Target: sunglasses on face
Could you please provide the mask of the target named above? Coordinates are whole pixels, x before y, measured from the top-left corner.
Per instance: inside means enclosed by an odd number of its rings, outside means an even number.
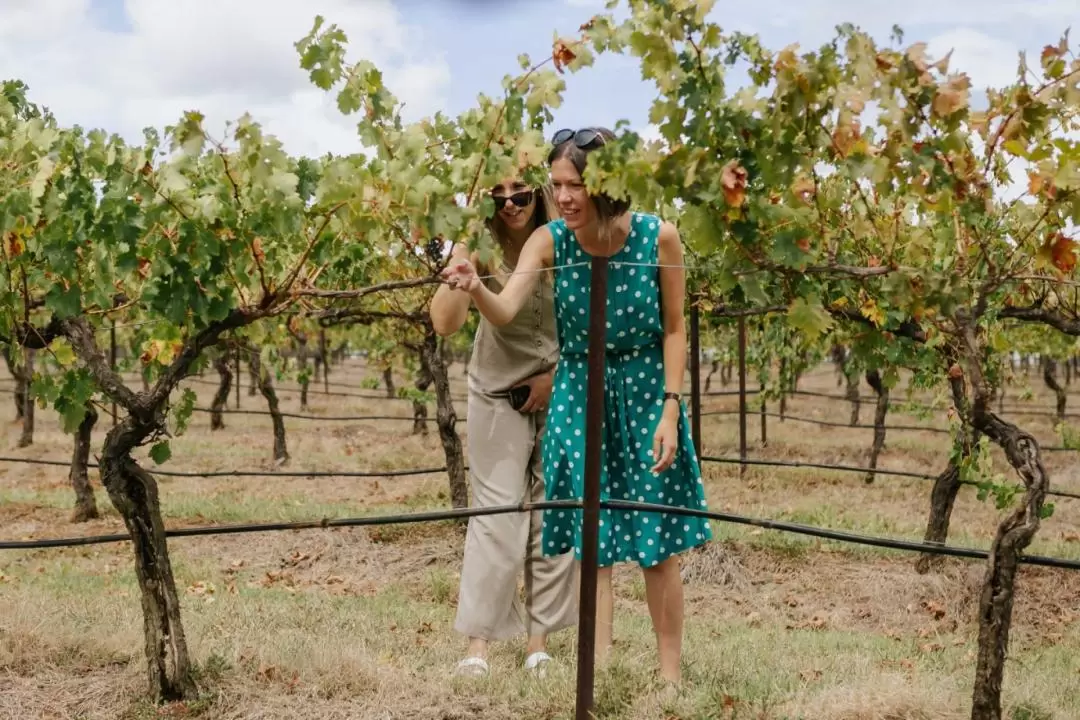
[[[492,200],[494,201],[497,211],[504,208],[508,199],[514,206],[521,208],[525,207],[533,200],[534,194],[532,190],[527,190],[515,193],[509,196],[492,194]]]
[[[580,149],[587,149],[596,145],[605,143],[599,132],[591,128],[586,128],[580,130],[564,129],[557,131],[553,137],[552,141],[555,146],[560,145],[568,141],[573,140],[576,147]]]

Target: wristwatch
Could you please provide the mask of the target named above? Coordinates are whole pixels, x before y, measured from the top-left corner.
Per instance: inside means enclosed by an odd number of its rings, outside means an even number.
[[[681,402],[681,394],[672,392],[665,392],[663,397],[665,402],[670,399],[674,399],[677,402]]]

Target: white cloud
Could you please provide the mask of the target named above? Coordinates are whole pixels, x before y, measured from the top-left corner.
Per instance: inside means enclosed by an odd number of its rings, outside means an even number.
[[[867,2],[863,0],[804,0],[798,3],[771,3],[759,9],[763,17],[778,25],[794,25],[798,24],[829,28],[841,22],[852,22],[874,32],[898,23],[908,34],[905,41],[915,41],[910,32],[913,27],[927,25],[1023,25],[1029,28],[1040,23],[1059,25],[1061,31],[1068,23],[1075,22],[1078,12],[1077,0],[1041,0],[1034,2],[1022,0],[906,0],[902,3]]]
[[[339,114],[333,97],[312,86],[300,68],[294,43],[309,30],[317,13],[341,27],[348,36],[349,61],[368,57],[383,69],[385,82],[406,105],[407,119],[429,114],[444,106],[450,78],[446,61],[426,48],[419,30],[408,25],[389,0],[309,0],[301,3],[290,0],[186,0],[182,3],[162,3],[155,0],[125,0],[131,32],[110,32],[94,25],[88,0],[6,0],[0,19],[0,77],[22,79],[30,85],[32,100],[51,107],[62,123],[101,127],[138,141],[142,127],[174,123],[185,110],[198,109],[207,116],[207,130],[220,136],[226,122],[248,112],[293,153],[351,152],[359,149],[354,119]]]
[[[927,53],[934,61],[952,51],[949,67],[951,72],[959,71],[964,72],[972,79],[972,89],[980,90],[990,87],[999,88],[1015,83],[1020,50],[1012,43],[963,26],[932,38],[927,42]]]

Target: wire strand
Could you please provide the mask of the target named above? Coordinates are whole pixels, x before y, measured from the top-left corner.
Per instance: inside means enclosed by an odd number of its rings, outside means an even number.
[[[661,512],[681,516],[695,517],[832,540],[839,542],[930,554],[976,559],[987,559],[990,555],[986,550],[865,535],[801,524],[729,513],[640,502],[613,500],[599,500],[602,509],[638,512]],[[324,519],[294,522],[196,527],[165,530],[166,537],[183,537],[306,529],[325,529],[333,527],[355,527],[462,519],[477,516],[532,512],[536,510],[562,509],[580,510],[584,504],[579,500],[559,500],[484,507],[351,518]],[[0,550],[55,548],[130,541],[130,534],[105,535],[18,541],[0,541]],[[1020,555],[1018,559],[1023,564],[1080,570],[1080,560],[1034,555]]]

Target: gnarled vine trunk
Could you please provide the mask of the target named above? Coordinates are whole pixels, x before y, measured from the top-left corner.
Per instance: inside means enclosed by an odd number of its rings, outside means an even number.
[[[394,382],[392,367],[388,365],[383,369],[382,376],[387,398],[396,398],[396,388]]]
[[[438,337],[430,323],[426,322],[424,326],[423,354],[428,364],[435,388],[437,408],[436,415],[440,438],[445,454],[452,508],[463,508],[468,506],[469,491],[464,468],[464,456],[462,444],[456,429],[457,416],[452,401],[448,373],[438,348]]]
[[[944,544],[947,539],[952,513],[957,495],[962,485],[960,475],[959,462],[963,462],[972,452],[978,441],[979,434],[971,425],[966,388],[963,377],[950,377],[949,381],[954,405],[962,423],[962,431],[957,449],[958,460],[951,461],[943,472],[936,477],[931,496],[931,504],[924,539],[927,543]],[[942,563],[943,556],[925,553],[919,556],[915,566],[918,573],[925,574]]]
[[[1008,514],[999,525],[990,549],[978,610],[979,624],[978,649],[972,707],[972,720],[1001,720],[1001,689],[1010,631],[1016,579],[1021,553],[1028,547],[1039,527],[1050,479],[1043,464],[1038,443],[1033,436],[999,417],[990,410],[993,396],[984,378],[980,362],[980,348],[970,321],[963,329],[966,349],[965,358],[972,391],[972,425],[975,430],[985,435],[1002,449],[1009,463],[1021,478],[1026,489],[1018,507]],[[958,365],[950,376],[961,375]]]
[[[215,357],[213,363],[219,377],[219,385],[211,404],[211,430],[224,429],[223,411],[227,403],[231,387],[233,374],[230,365],[230,357],[226,348],[222,346],[220,354]]]
[[[13,398],[15,413],[15,422],[22,421],[24,415],[27,391],[27,386],[19,368],[18,369],[13,359],[12,353],[16,351],[15,346],[9,345],[5,345],[3,349],[3,356],[9,372],[12,376],[15,382],[13,392]]]
[[[781,422],[785,420],[788,391],[788,388],[783,384],[787,374],[787,359],[781,356],[779,363],[779,373],[781,389],[779,400],[779,413]]]
[[[284,421],[280,411],[278,399],[268,370],[262,366],[259,354],[253,349],[251,353],[250,365],[253,369],[256,386],[266,401],[272,422],[274,439],[274,444],[273,448],[275,464],[284,465],[289,459]]]
[[[253,396],[260,391],[260,383],[259,378],[261,365],[257,353],[253,350],[248,350],[249,358],[248,368],[249,380],[248,396]]]
[[[199,354],[216,343],[219,334],[242,323],[246,316],[235,312],[228,320],[206,329],[188,341],[151,391],[137,394],[126,386],[97,346],[94,331],[84,317],[61,320],[61,326],[81,363],[88,369],[102,391],[127,411],[127,415],[108,431],[102,451],[100,469],[102,482],[112,503],[123,519],[131,540],[144,620],[144,643],[150,693],[159,702],[193,698],[196,689],[181,616],[179,600],[168,551],[156,480],[131,457],[133,451],[160,436],[166,430],[166,409],[171,391],[175,389]]]
[[[851,412],[849,425],[853,427],[859,424],[859,419],[861,402],[859,394],[859,379],[857,375],[853,373],[845,376],[847,384],[845,392],[845,396],[851,404]]]
[[[1057,422],[1064,422],[1066,409],[1067,395],[1065,388],[1060,385],[1057,378],[1057,362],[1051,358],[1045,357],[1042,364],[1043,376],[1044,383],[1056,394],[1056,418]]]
[[[432,376],[430,364],[422,346],[409,346],[415,350],[419,356],[420,366],[417,372],[415,386],[417,390],[424,392],[430,387],[434,380]],[[426,403],[419,400],[413,400],[414,424],[412,434],[418,434],[427,435],[429,431],[428,424],[428,415]],[[449,366],[444,364],[447,374],[449,374]],[[445,362],[446,355],[444,352],[442,357]]]
[[[838,388],[843,386],[845,378],[846,349],[841,345],[833,345],[830,350],[830,357],[834,365],[834,371],[836,376]]]
[[[884,385],[878,370],[869,370],[865,376],[867,382],[877,395],[874,420],[874,433],[872,445],[869,455],[868,463],[869,471],[863,480],[867,483],[873,483],[875,479],[875,471],[880,453],[883,449],[886,437],[886,429],[885,422],[889,406],[889,390]]]
[[[158,701],[180,700],[195,694],[190,661],[180,614],[180,605],[169,557],[156,480],[130,457],[130,452],[154,431],[153,424],[140,422],[130,416],[109,431],[104,445],[101,467],[102,480],[112,502],[120,513],[130,534],[136,558],[135,566],[144,618],[145,646],[151,692]]]
[[[309,353],[306,339],[302,340],[298,340],[298,350],[297,350],[300,373],[300,406],[301,410],[307,410],[309,406],[309,394],[310,378],[307,372],[309,365]]]
[[[28,348],[24,350],[25,361],[19,372],[23,382],[23,393],[22,397],[23,411],[23,422],[22,431],[17,446],[21,448],[28,447],[33,444],[33,439],[35,427],[35,404],[30,391],[30,385],[32,381],[34,370],[35,351]]]
[[[92,487],[89,480],[88,465],[91,448],[92,430],[98,419],[98,414],[92,403],[88,402],[85,406],[85,414],[75,434],[73,454],[69,475],[69,479],[75,494],[75,505],[71,518],[72,523],[84,522],[100,517]]]
[[[720,362],[714,359],[711,363],[710,370],[705,379],[704,390],[705,393],[710,392],[712,378],[716,373],[720,366]]]
[[[331,360],[331,355],[328,347],[325,329],[320,329],[319,336],[319,353],[323,361],[323,380],[324,390],[329,394],[329,380]]]
[[[1034,437],[990,412],[976,400],[977,410],[973,413],[976,427],[1002,448],[1010,464],[1023,480],[1026,490],[1019,506],[1000,523],[992,544],[979,602],[979,637],[972,714],[973,720],[1001,720],[1001,689],[1010,631],[1016,579],[1021,552],[1030,544],[1038,529],[1049,481],[1037,442]]]

